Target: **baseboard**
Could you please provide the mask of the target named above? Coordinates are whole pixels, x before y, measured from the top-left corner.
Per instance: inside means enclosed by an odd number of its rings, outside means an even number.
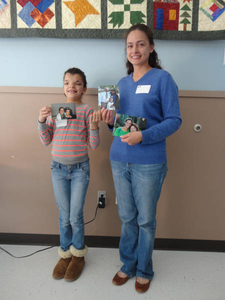
[[[165,250],[186,251],[193,251],[212,252],[225,252],[225,241],[207,240],[201,240],[181,239],[157,239],[156,237],[155,242],[154,249],[161,250]]]
[[[215,252],[225,252],[225,241],[205,240],[176,239],[168,239],[156,238],[155,241],[154,249],[159,250],[184,251],[192,251]],[[59,245],[59,235],[32,234],[3,233],[0,233],[0,244],[8,244],[31,245],[41,245],[45,246],[54,245]],[[119,248],[119,243],[120,237],[98,236],[85,236],[85,242],[89,247],[108,248]]]

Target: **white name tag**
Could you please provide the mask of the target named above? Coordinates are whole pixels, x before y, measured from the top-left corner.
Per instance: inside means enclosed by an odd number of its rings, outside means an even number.
[[[138,87],[137,85],[136,94],[145,93],[149,93],[151,86],[152,85],[139,85]]]
[[[68,126],[67,125],[67,119],[63,119],[63,120],[56,121],[56,127]]]

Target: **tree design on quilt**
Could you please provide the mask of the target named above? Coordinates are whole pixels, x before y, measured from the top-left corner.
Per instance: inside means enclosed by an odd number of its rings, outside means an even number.
[[[126,29],[133,25],[137,23],[142,23],[146,24],[147,22],[147,0],[108,0],[107,6],[108,12],[108,29]]]
[[[183,24],[183,31],[186,31],[187,29],[187,24],[191,24],[191,23],[188,18],[191,18],[191,15],[188,13],[192,10],[190,8],[187,4],[185,5],[180,9],[183,11],[185,11],[180,15],[181,19],[180,24]],[[189,1],[191,0],[186,0]]]
[[[54,29],[56,28],[55,21],[55,1],[53,0],[17,0],[17,27],[20,28],[43,28]]]
[[[193,5],[192,0],[155,0],[153,3],[153,28],[159,30],[164,30],[185,31],[192,31],[192,19]]]

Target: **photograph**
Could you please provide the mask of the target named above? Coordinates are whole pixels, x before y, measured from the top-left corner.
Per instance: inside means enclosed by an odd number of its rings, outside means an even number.
[[[64,120],[67,119],[76,119],[76,104],[74,103],[53,103],[55,104],[51,104],[52,114],[52,119],[58,121]]]
[[[138,117],[131,116],[123,114],[116,114],[114,125],[113,134],[115,136],[121,136],[126,134],[130,132],[139,131],[145,130],[147,122],[147,120],[146,118]]]
[[[99,109],[103,108],[103,107],[109,110],[115,110],[120,108],[120,100],[119,87],[116,85],[106,85],[102,86],[98,86],[98,105]]]

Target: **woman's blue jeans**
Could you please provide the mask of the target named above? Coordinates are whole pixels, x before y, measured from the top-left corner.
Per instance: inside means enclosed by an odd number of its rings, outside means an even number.
[[[63,251],[67,251],[72,244],[76,249],[80,250],[85,247],[84,240],[84,231],[83,208],[85,201],[86,194],[89,183],[90,169],[89,160],[85,162],[72,165],[65,165],[52,161],[51,167],[53,187],[56,200],[59,211],[60,244]]]
[[[134,164],[111,161],[112,172],[117,199],[119,215],[122,221],[120,244],[119,243],[120,258],[123,264],[121,271],[129,277],[135,276],[152,280],[154,275],[152,259],[152,255],[154,244],[156,225],[156,209],[158,200],[160,196],[162,185],[167,173],[167,163],[154,164],[148,165],[138,164]]]

